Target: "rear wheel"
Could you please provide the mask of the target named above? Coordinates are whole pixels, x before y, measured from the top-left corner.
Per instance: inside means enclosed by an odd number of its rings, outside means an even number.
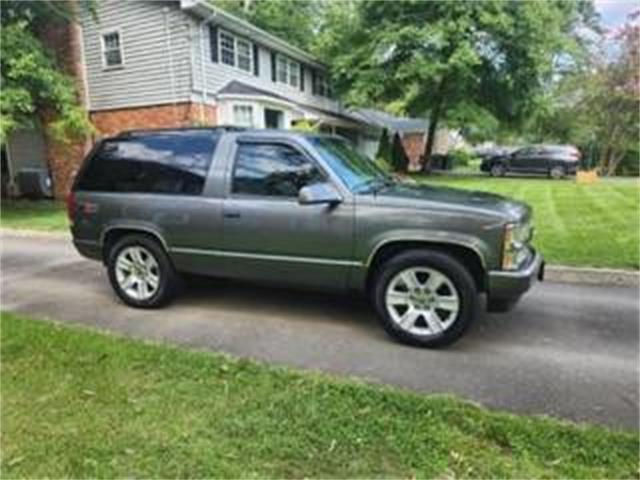
[[[447,345],[458,339],[467,329],[476,315],[478,298],[476,285],[468,270],[456,259],[444,253],[420,250],[412,250],[396,256],[383,265],[375,280],[372,295],[378,316],[386,332],[403,343],[424,347],[437,347]]]
[[[551,178],[556,179],[563,179],[566,175],[566,170],[564,167],[560,166],[555,166],[550,169],[549,174]]]
[[[499,163],[496,163],[491,167],[490,172],[491,176],[496,177],[501,177],[505,175],[506,171],[506,169],[504,165]]]
[[[170,300],[175,293],[178,283],[178,277],[168,257],[158,242],[144,235],[133,234],[124,237],[114,244],[108,255],[107,268],[110,282],[117,295],[128,305],[140,308],[153,308],[162,306]]]

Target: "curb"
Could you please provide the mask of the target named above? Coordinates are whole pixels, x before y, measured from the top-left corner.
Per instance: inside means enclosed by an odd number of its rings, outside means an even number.
[[[640,288],[640,271],[601,268],[575,267],[556,265],[545,265],[545,280],[550,282],[610,286],[633,287]],[[71,235],[67,232],[53,232],[19,229],[0,228],[0,234],[18,237],[24,237],[58,239],[71,240]]]
[[[619,286],[640,288],[640,272],[636,271],[614,269],[573,267],[553,265],[547,265],[545,268],[545,280],[551,282],[595,285],[606,286]]]

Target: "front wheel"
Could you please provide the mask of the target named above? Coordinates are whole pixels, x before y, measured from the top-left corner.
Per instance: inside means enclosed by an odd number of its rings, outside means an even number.
[[[460,338],[472,322],[478,309],[478,297],[476,285],[468,270],[457,260],[448,254],[433,251],[413,250],[396,256],[383,265],[375,280],[372,294],[375,307],[383,327],[388,334],[401,342],[417,346],[430,348],[448,345]]]
[[[499,163],[495,163],[491,168],[490,171],[490,175],[494,177],[501,177],[505,175],[506,174],[506,170],[505,166]]]

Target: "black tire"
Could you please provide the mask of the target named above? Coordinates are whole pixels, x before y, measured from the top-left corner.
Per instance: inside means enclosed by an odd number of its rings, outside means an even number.
[[[467,269],[455,258],[443,252],[424,250],[409,250],[391,258],[380,267],[375,275],[371,290],[372,300],[379,319],[383,327],[388,334],[400,342],[418,347],[431,348],[443,347],[452,343],[461,337],[474,320],[479,308],[477,287],[473,278]],[[422,335],[416,335],[403,329],[396,323],[388,312],[385,300],[387,289],[390,283],[397,274],[406,269],[413,267],[427,267],[442,273],[451,281],[458,293],[460,299],[457,317],[451,326],[439,334],[426,336]]]
[[[503,164],[499,163],[494,163],[491,167],[490,171],[490,175],[493,177],[503,177],[506,173],[506,168]]]
[[[107,254],[107,269],[110,283],[114,291],[123,302],[130,306],[138,308],[158,308],[168,303],[176,295],[180,282],[179,277],[164,249],[157,241],[144,234],[131,234],[123,237],[112,246]],[[133,246],[138,246],[142,247],[153,256],[157,264],[159,280],[157,290],[150,298],[140,300],[133,298],[125,292],[118,282],[116,274],[116,262],[120,253],[125,249]]]
[[[549,176],[550,178],[560,180],[565,178],[566,176],[566,171],[565,167],[556,165],[549,170]]]

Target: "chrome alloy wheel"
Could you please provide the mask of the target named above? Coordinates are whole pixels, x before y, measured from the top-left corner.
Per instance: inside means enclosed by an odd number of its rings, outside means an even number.
[[[152,253],[144,247],[136,245],[124,248],[117,256],[115,268],[116,278],[119,286],[126,295],[135,300],[142,301],[147,300],[152,297],[157,292],[160,282],[160,270],[157,262]]]
[[[403,330],[414,335],[429,336],[440,334],[453,325],[457,318],[460,307],[460,297],[457,290],[449,278],[442,273],[434,269],[426,267],[412,267],[399,272],[388,284],[385,296],[386,308],[393,321]]]

